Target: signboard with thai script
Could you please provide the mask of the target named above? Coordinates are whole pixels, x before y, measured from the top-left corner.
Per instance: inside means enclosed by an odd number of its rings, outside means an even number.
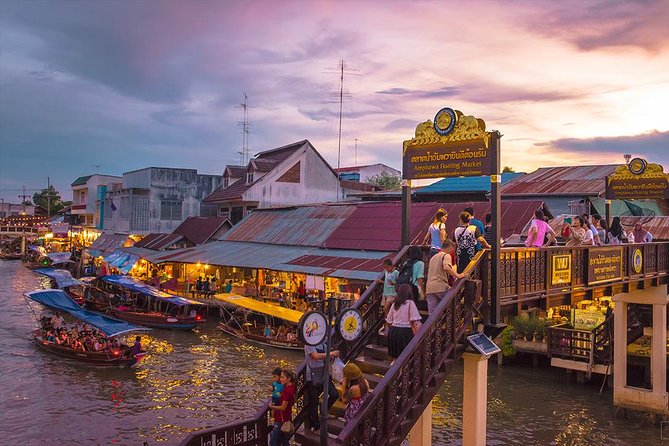
[[[588,285],[590,285],[619,280],[622,278],[622,247],[614,248],[592,248],[588,250]]]
[[[485,122],[472,116],[465,116],[462,112],[448,108],[443,108],[436,115],[434,121],[429,120],[419,124],[416,128],[415,137],[410,140],[404,141],[403,162],[403,179],[422,179],[467,176],[476,176],[491,175],[495,173],[492,161],[493,155],[489,149],[490,135],[485,129]]]
[[[555,286],[571,285],[572,277],[571,254],[552,254],[550,262],[551,276],[551,285]]]
[[[618,167],[614,174],[606,178],[606,190],[605,195],[607,199],[669,199],[669,176],[664,174],[662,166],[658,164],[649,164],[644,160],[640,158],[635,158],[630,161],[628,165]]]

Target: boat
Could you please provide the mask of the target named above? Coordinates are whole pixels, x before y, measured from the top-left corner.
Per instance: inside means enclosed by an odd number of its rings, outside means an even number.
[[[87,285],[83,282],[72,277],[70,271],[62,269],[48,268],[40,268],[33,270],[34,272],[47,277],[52,280],[52,285],[57,285],[53,288],[63,289],[78,305],[83,306],[85,302],[85,289]]]
[[[39,303],[45,307],[58,312],[63,312],[84,323],[96,328],[108,338],[112,338],[119,335],[139,331],[146,331],[147,328],[139,326],[83,309],[69,296],[62,290],[48,289],[24,293],[26,298]],[[139,362],[146,352],[141,352],[137,354],[131,354],[131,346],[123,345],[102,351],[80,351],[45,340],[45,330],[48,328],[43,325],[38,329],[31,331],[33,343],[41,349],[57,355],[89,364],[95,366],[115,367],[132,366]]]
[[[217,327],[228,335],[262,345],[291,350],[303,350],[305,345],[298,340],[296,326],[303,314],[301,311],[294,310],[276,305],[261,302],[251,298],[227,293],[229,294],[217,295],[216,299],[230,305],[222,307],[222,320]],[[276,332],[281,325],[287,328],[289,334],[285,336],[277,336]],[[271,336],[265,336],[265,329],[269,325]],[[235,309],[230,310],[229,306]]]
[[[201,302],[165,293],[132,277],[120,275],[106,275],[92,282],[107,295],[102,297],[99,293],[93,292],[87,302],[91,302],[91,308],[99,310],[101,306],[105,305],[104,300],[106,296],[107,301],[106,312],[116,318],[147,327],[165,329],[190,330],[206,321],[207,306]]]

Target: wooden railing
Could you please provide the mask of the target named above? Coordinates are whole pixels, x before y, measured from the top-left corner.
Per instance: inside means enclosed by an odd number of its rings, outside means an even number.
[[[481,288],[480,283],[472,280],[460,279],[447,293],[419,331],[386,373],[364,405],[362,411],[351,420],[332,443],[340,445],[365,446],[370,445],[388,445],[392,441],[401,442],[439,389],[450,368],[456,363],[463,350],[461,345],[474,317],[474,307],[480,305]],[[468,276],[479,277],[481,261],[486,255],[481,251],[465,271]]]

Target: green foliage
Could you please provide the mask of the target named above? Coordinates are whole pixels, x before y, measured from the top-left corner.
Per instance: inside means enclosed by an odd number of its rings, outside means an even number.
[[[501,332],[502,342],[501,349],[504,357],[509,357],[515,355],[516,349],[513,347],[511,334],[514,328],[513,326],[508,326]]]
[[[72,203],[70,202],[63,202],[59,192],[55,190],[54,186],[51,185],[47,188],[43,188],[40,192],[36,192],[33,196],[33,202],[36,206],[40,206],[48,210],[49,214],[53,215],[62,209],[68,204],[65,203]]]
[[[502,172],[503,173],[513,173],[516,171],[510,166],[504,166]]]
[[[401,187],[401,177],[398,175],[394,175],[383,170],[382,172],[369,178],[367,181],[367,183],[375,185],[383,189],[396,189]]]

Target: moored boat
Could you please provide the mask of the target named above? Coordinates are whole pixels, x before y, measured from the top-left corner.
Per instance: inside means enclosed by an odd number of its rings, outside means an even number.
[[[62,269],[48,268],[41,268],[33,270],[34,272],[47,277],[55,284],[58,289],[61,289],[67,293],[78,305],[83,305],[85,300],[84,296],[86,284],[72,277],[70,271]]]

